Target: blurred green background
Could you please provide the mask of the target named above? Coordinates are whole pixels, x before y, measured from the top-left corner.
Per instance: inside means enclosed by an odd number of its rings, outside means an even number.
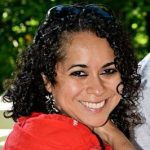
[[[73,2],[77,2],[79,1],[67,0],[36,0],[0,0],[0,18],[1,16],[0,23],[0,93],[4,92],[3,85],[3,81],[8,78],[12,78],[13,71],[15,68],[16,57],[18,53],[22,51],[25,47],[31,43],[34,34],[39,24],[44,18],[46,13],[49,8],[55,5],[60,4],[68,4]],[[107,5],[111,7],[116,13],[122,22],[123,22],[124,26],[129,32],[131,36],[131,41],[133,45],[136,50],[136,55],[140,61],[150,50],[150,45],[149,41],[150,35],[150,0],[127,0],[123,1],[113,0],[86,0],[92,3],[98,3],[96,4],[102,3]]]

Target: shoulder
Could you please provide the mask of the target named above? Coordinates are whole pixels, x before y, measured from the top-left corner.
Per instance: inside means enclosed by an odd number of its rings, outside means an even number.
[[[66,150],[73,149],[79,149],[79,146],[82,150],[86,150],[91,148],[96,147],[100,148],[100,146],[96,136],[90,131],[87,127],[73,119],[62,115],[52,114],[47,114],[35,113],[31,115],[33,116],[27,117],[23,117],[19,118],[18,122],[15,124],[13,132],[10,135],[7,142],[15,138],[15,142],[19,140],[19,145],[25,143],[28,145],[45,145],[55,149],[62,149],[64,146]]]
[[[31,133],[35,136],[44,136],[43,134],[51,136],[52,134],[54,139],[55,135],[58,137],[59,136],[62,138],[66,135],[74,136],[75,132],[77,136],[77,130],[82,131],[87,134],[90,134],[90,130],[86,127],[80,123],[73,119],[63,115],[55,114],[47,114],[37,113],[33,113],[32,116],[28,117],[23,117],[19,118],[18,122],[16,125],[23,129],[25,131]],[[73,132],[68,132],[68,131],[72,131]]]

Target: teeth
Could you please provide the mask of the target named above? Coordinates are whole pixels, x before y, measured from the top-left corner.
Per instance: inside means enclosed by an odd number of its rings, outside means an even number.
[[[80,102],[85,106],[91,109],[98,109],[104,106],[105,102],[106,101],[104,101],[97,103],[83,102],[84,101]]]

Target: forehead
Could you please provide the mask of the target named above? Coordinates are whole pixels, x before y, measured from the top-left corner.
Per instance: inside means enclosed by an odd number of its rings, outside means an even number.
[[[113,58],[114,60],[114,52],[112,48],[110,46],[106,38],[102,38],[98,37],[94,33],[86,31],[87,32],[82,32],[72,33],[70,37],[69,35],[68,38],[65,42],[64,44],[65,46],[64,50],[66,54],[65,56],[65,60],[69,59],[78,58],[79,61],[80,59],[81,58],[90,58],[97,59],[95,58],[102,59],[109,59]]]
[[[86,32],[81,32],[71,33],[71,37],[70,34],[67,39],[64,43],[65,47],[64,45],[65,56],[63,60],[62,62],[61,60],[62,65],[67,66],[65,65],[69,66],[68,65],[80,63],[85,64],[89,66],[99,65],[103,65],[106,63],[114,61],[114,52],[112,48],[110,46],[106,38],[102,38],[95,36],[97,35],[91,32],[85,31]]]

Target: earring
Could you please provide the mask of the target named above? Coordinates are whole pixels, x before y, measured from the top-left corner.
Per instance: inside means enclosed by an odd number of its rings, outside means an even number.
[[[46,101],[46,106],[49,113],[59,113],[59,110],[57,109],[55,103],[56,105],[56,102],[52,94],[52,93],[49,95],[45,96],[47,100]]]

